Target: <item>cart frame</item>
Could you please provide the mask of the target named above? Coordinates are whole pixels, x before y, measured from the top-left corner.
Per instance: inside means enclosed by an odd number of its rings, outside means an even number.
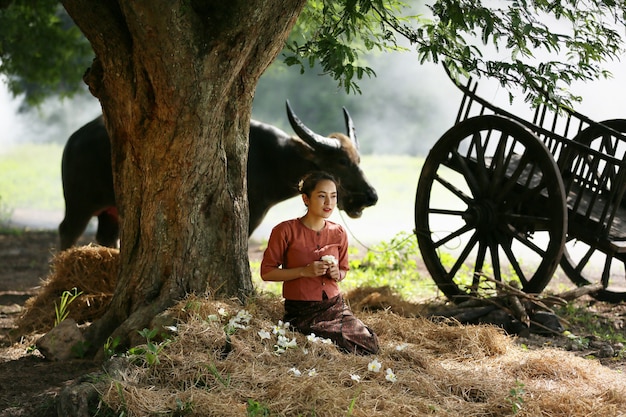
[[[497,290],[496,283],[507,278],[501,267],[502,259],[508,259],[521,288],[528,292],[539,293],[546,287],[559,264],[570,280],[578,285],[586,285],[599,280],[605,289],[595,294],[596,298],[615,302],[626,300],[626,268],[616,275],[615,268],[626,264],[626,208],[622,204],[626,183],[626,120],[619,119],[597,122],[571,109],[562,107],[555,109],[545,104],[538,105],[530,121],[494,105],[476,94],[478,83],[470,78],[465,85],[454,81],[463,94],[454,125],[434,145],[424,163],[417,190],[415,210],[416,234],[425,264],[440,289],[451,299],[459,301],[478,294],[486,288],[490,291]],[[530,273],[524,272],[513,245],[516,241],[537,254],[539,264]],[[461,202],[461,210],[438,207],[432,191],[437,185]],[[470,235],[454,263],[444,260],[444,247],[465,234]],[[434,215],[458,221],[461,226],[448,232],[434,230],[431,220]],[[453,180],[446,180],[444,173],[451,170],[458,175],[465,190],[456,187]],[[603,257],[601,272],[591,272],[591,258]],[[536,233],[546,235],[548,243],[543,248],[532,239]],[[576,257],[572,248],[574,244],[585,247],[582,254]],[[491,265],[486,259],[491,255]]]

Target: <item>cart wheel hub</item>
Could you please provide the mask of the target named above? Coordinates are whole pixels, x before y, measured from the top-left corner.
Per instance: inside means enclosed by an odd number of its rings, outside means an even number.
[[[469,208],[463,217],[467,224],[474,225],[477,230],[481,235],[487,233],[495,229],[496,224],[497,214],[496,206],[492,201],[484,200]]]

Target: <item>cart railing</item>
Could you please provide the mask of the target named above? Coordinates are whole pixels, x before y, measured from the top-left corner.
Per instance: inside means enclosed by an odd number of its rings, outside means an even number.
[[[564,183],[570,220],[568,233],[578,238],[582,237],[588,241],[626,241],[626,208],[621,205],[626,185],[626,136],[611,127],[591,119],[569,108],[560,108],[555,110],[544,104],[537,107],[531,122],[494,105],[476,94],[477,83],[470,78],[465,86],[453,80],[455,84],[464,94],[460,104],[455,123],[460,123],[472,117],[494,114],[513,120],[521,124],[537,136],[545,145],[557,163]],[[580,140],[591,128],[597,133],[598,140],[591,143],[585,143]]]

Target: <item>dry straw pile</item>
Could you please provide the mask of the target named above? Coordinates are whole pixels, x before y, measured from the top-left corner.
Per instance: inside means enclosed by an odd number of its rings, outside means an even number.
[[[51,272],[42,284],[42,289],[36,296],[29,299],[25,305],[25,314],[16,322],[21,333],[38,332],[48,332],[54,325],[56,316],[55,307],[61,305],[61,297],[66,290],[72,292],[76,288],[77,293],[83,293],[75,299],[68,308],[69,317],[80,323],[90,322],[97,318],[102,316],[112,296],[114,290],[119,262],[118,258],[119,250],[98,246],[84,246],[67,250],[58,254],[52,259]]]
[[[379,334],[382,345],[381,354],[374,356],[360,356],[340,353],[334,346],[287,330],[281,343],[278,337],[284,327],[279,324],[283,304],[275,297],[263,296],[254,300],[244,310],[235,302],[217,301],[191,297],[169,312],[179,320],[170,340],[161,345],[157,361],[147,361],[139,355],[111,375],[112,380],[102,389],[104,401],[114,410],[134,416],[162,415],[227,416],[263,415],[282,416],[510,416],[618,416],[626,407],[626,381],[623,375],[604,367],[592,360],[586,360],[558,350],[526,351],[514,345],[512,340],[494,327],[435,323],[419,318],[403,318],[389,312],[359,313],[365,322]],[[233,331],[228,340],[226,334],[229,328]]]

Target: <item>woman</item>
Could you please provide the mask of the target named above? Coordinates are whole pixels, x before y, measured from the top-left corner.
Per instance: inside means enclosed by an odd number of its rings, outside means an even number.
[[[303,334],[313,333],[317,336],[331,339],[344,351],[362,354],[378,353],[379,348],[377,336],[358,319],[352,313],[345,303],[337,283],[344,279],[349,268],[347,253],[348,249],[348,242],[346,233],[342,226],[328,220],[337,204],[337,182],[331,175],[324,172],[312,172],[300,182],[299,190],[307,210],[303,217],[282,222],[273,228],[264,254],[260,272],[263,281],[282,281],[285,301],[285,313],[284,320]]]

